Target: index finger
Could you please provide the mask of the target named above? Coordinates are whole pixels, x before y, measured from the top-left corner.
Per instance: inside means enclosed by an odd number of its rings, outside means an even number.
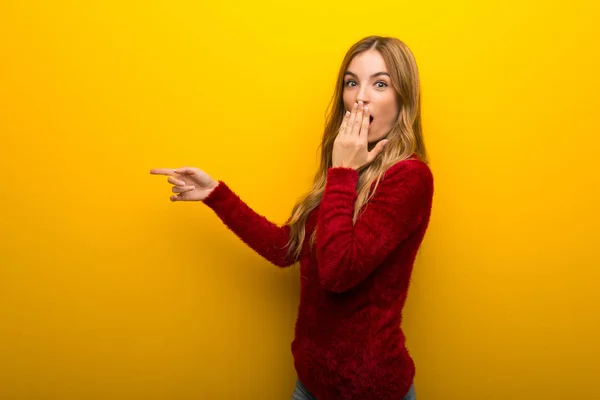
[[[174,169],[162,168],[156,168],[150,170],[150,174],[157,175],[177,176],[177,174]]]

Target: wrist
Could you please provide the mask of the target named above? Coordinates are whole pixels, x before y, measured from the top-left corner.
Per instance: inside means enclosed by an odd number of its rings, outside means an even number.
[[[218,181],[213,181],[209,186],[209,193],[211,193],[219,186],[220,182]]]
[[[221,183],[217,181],[214,182],[212,182],[205,188],[206,192],[206,193],[203,199],[205,202],[210,199],[212,199],[212,196],[215,191],[219,185]]]

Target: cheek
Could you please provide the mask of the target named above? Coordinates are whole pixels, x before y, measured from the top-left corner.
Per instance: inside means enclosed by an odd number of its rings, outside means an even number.
[[[345,93],[343,97],[344,111],[351,111],[352,109],[353,103],[350,96],[346,94]]]
[[[385,99],[386,108],[391,112],[393,113],[396,109],[397,111],[397,102],[394,95],[391,93],[389,93],[389,94]]]
[[[385,118],[386,122],[388,122],[392,124],[396,121],[398,112],[398,108],[396,103],[394,99],[387,99],[381,108],[385,110]]]

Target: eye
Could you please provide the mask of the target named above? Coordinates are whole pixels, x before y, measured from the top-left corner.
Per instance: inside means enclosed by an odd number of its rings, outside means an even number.
[[[376,85],[380,85],[376,87],[380,88],[383,88],[388,87],[388,84],[384,81],[378,81],[377,80]]]
[[[348,80],[347,82],[346,80],[345,86],[352,87],[352,84],[356,84],[357,83],[353,80]]]

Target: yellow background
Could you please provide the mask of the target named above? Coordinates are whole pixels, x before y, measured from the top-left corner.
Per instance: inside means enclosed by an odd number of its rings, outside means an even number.
[[[324,114],[342,55],[353,42],[370,33],[399,36],[414,50],[422,73],[425,135],[436,179],[436,196],[431,225],[417,262],[404,325],[417,367],[418,400],[600,399],[600,323],[599,167],[599,6],[592,0],[561,1],[551,5],[541,1],[377,1],[232,2],[112,1],[74,2],[58,1],[3,1],[0,5],[0,165],[3,176],[0,198],[0,399],[289,399],[295,378],[289,349],[298,299],[298,270],[278,270],[249,250],[202,204],[169,203],[170,187],[163,178],[148,175],[149,168],[194,165],[227,182],[254,208],[276,222],[283,222],[313,176]]]

